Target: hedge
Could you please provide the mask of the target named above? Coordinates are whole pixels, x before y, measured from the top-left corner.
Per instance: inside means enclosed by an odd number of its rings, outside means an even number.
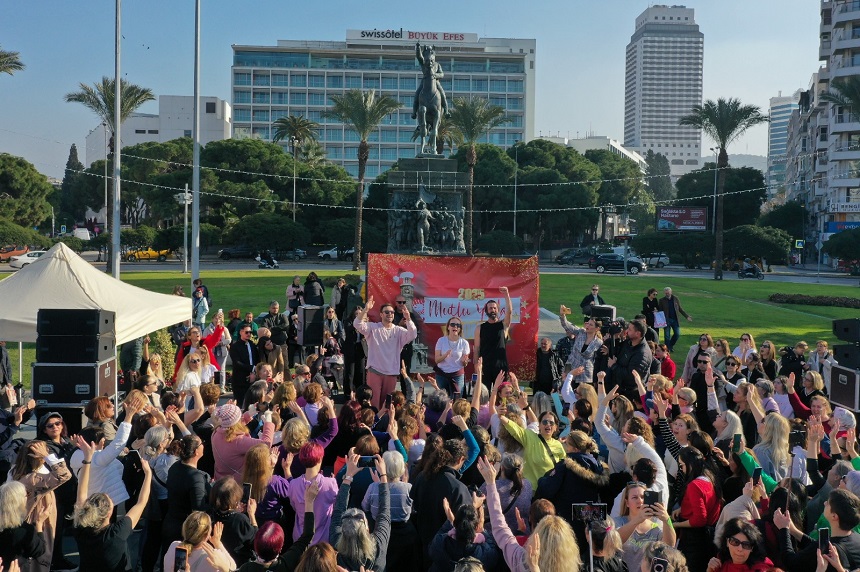
[[[849,297],[819,296],[813,296],[798,294],[775,293],[770,295],[768,299],[773,302],[779,303],[804,305],[842,307],[847,308],[860,309],[860,299]]]

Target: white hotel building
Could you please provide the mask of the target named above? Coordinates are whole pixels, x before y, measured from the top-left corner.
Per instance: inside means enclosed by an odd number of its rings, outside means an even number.
[[[450,105],[457,97],[480,96],[505,109],[510,122],[490,132],[482,141],[505,147],[534,137],[535,50],[536,41],[532,39],[481,38],[472,33],[419,32],[400,29],[386,30],[347,30],[346,41],[279,40],[276,46],[233,46],[232,84],[233,138],[254,137],[271,141],[273,122],[286,115],[301,115],[320,124],[317,141],[325,147],[327,158],[357,177],[357,152],[359,140],[356,133],[344,124],[323,117],[323,111],[330,106],[329,96],[353,89],[374,89],[379,93],[395,97],[402,105],[400,111],[387,116],[369,140],[371,147],[366,176],[372,178],[385,171],[400,158],[414,157],[419,147],[412,139],[416,123],[411,117],[414,96],[421,74],[415,55],[415,42],[433,45],[445,75],[441,81]]]

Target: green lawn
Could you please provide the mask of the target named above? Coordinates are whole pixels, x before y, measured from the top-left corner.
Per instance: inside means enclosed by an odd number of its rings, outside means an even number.
[[[742,332],[750,332],[759,344],[765,339],[771,339],[777,346],[790,345],[802,339],[813,345],[816,340],[823,339],[835,343],[831,330],[831,319],[860,317],[860,310],[826,307],[773,304],[767,301],[768,295],[777,292],[857,297],[860,293],[856,286],[778,283],[769,281],[732,281],[716,282],[711,279],[630,277],[616,276],[541,274],[540,305],[557,314],[560,303],[575,308],[594,282],[600,283],[602,298],[618,308],[618,315],[629,319],[641,310],[641,301],[650,287],[658,288],[662,297],[662,288],[670,285],[682,301],[683,307],[695,318],[693,323],[683,322],[680,347],[692,345],[700,333],[707,332],[716,337],[726,338],[734,348]],[[285,307],[285,289],[297,272],[284,270],[252,270],[205,272],[204,279],[213,301],[213,312],[220,308],[226,312],[233,308],[257,313],[266,311],[270,300],[276,299]],[[123,273],[123,280],[146,289],[169,294],[177,283],[184,285],[186,293],[190,291],[188,274],[158,272]],[[29,386],[30,377],[29,364],[35,360],[35,351],[31,343],[24,348],[24,382]],[[358,281],[351,272],[316,270],[323,280],[345,275],[352,284]],[[17,343],[9,342],[8,347],[16,380],[18,357]],[[300,272],[303,281],[307,270]]]

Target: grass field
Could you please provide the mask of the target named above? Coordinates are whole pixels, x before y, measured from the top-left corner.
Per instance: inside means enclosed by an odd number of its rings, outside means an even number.
[[[860,318],[860,310],[829,307],[774,304],[766,300],[769,295],[776,292],[856,297],[860,293],[856,286],[780,283],[767,281],[717,281],[694,278],[667,278],[582,275],[541,274],[540,305],[557,314],[560,303],[575,308],[594,282],[599,283],[602,297],[618,309],[618,315],[629,319],[640,311],[642,299],[650,287],[658,288],[660,297],[664,286],[671,286],[694,321],[682,323],[682,338],[678,345],[682,348],[693,344],[700,333],[707,332],[716,337],[726,338],[734,348],[742,332],[750,332],[759,345],[764,339],[772,340],[777,346],[790,345],[802,339],[813,345],[819,338],[835,343],[831,330],[831,320],[838,318]],[[276,299],[285,307],[285,290],[295,273],[289,271],[255,270],[206,272],[204,278],[213,302],[212,314],[220,307],[226,312],[233,308],[256,313],[266,311],[270,300]],[[147,290],[170,294],[175,284],[184,284],[186,292],[190,292],[188,275],[178,273],[143,272],[123,274],[123,280]],[[29,386],[30,377],[29,364],[35,360],[35,349],[29,344],[24,347],[24,383]],[[17,380],[18,343],[10,342],[8,346],[15,376]],[[346,274],[338,271],[316,271],[323,280]]]

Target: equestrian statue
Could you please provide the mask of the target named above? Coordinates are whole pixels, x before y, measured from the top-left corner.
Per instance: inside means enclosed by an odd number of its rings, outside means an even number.
[[[435,61],[435,51],[432,45],[426,45],[421,47],[420,43],[416,43],[415,54],[422,71],[423,76],[414,98],[412,118],[418,120],[418,128],[421,140],[421,154],[437,154],[436,144],[440,122],[443,114],[448,115],[449,111],[446,95],[438,80],[445,76],[440,64]]]

